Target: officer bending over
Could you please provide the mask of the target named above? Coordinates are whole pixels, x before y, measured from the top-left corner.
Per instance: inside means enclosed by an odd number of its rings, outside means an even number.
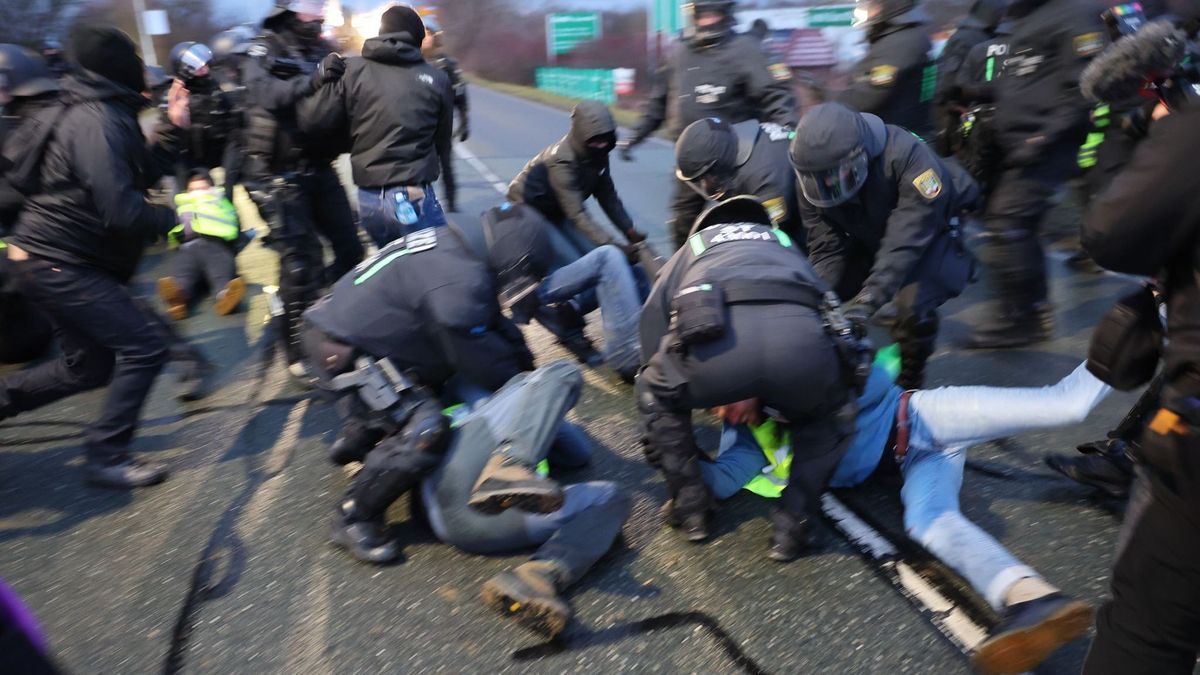
[[[815,106],[801,121],[790,154],[801,187],[800,210],[808,235],[809,255],[815,270],[847,303],[843,310],[850,320],[863,325],[886,303],[894,300],[899,312],[891,334],[901,346],[902,367],[898,382],[904,388],[918,388],[923,382],[926,362],[934,351],[939,322],[937,307],[962,292],[972,275],[973,262],[962,241],[957,217],[978,195],[973,181],[959,168],[942,162],[931,149],[902,128],[884,124],[876,115],[854,113],[839,103]]]
[[[751,120],[732,125],[719,118],[706,118],[687,126],[675,145],[676,177],[708,200],[721,200],[729,197],[745,195],[753,196],[766,207],[773,224],[783,230],[796,241],[803,243],[803,229],[798,208],[795,174],[788,159],[788,149],[794,134],[793,130],[771,123],[761,123]]]
[[[296,104],[317,92],[323,84],[336,80],[344,71],[344,62],[321,37],[324,5],[318,0],[279,0],[263,22],[263,31],[247,49],[247,57],[240,60],[241,80],[246,92],[246,126],[242,133],[244,164],[241,168],[243,182],[271,231],[263,241],[280,254],[279,306],[274,311],[278,332],[292,376],[306,378],[300,344],[300,319],[305,309],[318,298],[325,284],[342,276],[362,259],[362,251],[349,203],[331,163],[344,148],[335,136],[304,134],[297,125]],[[335,262],[326,270],[320,235],[331,242]]]
[[[333,459],[338,462],[365,462],[339,506],[332,540],[361,560],[380,564],[398,556],[397,543],[387,536],[383,517],[391,503],[424,480],[420,494],[426,515],[438,538],[467,552],[488,554],[541,545],[531,561],[492,579],[482,589],[487,604],[552,635],[564,629],[571,611],[559,593],[579,579],[612,544],[628,513],[628,502],[613,483],[597,482],[564,487],[535,473],[535,466],[548,458],[551,466],[576,467],[587,463],[590,451],[561,442],[564,415],[577,401],[582,383],[577,367],[561,361],[532,372],[532,358],[518,329],[500,314],[493,273],[450,228],[426,228],[395,241],[338,282],[328,296],[307,312],[306,348],[324,388],[338,390],[346,425]],[[442,406],[466,400],[475,406],[451,424]],[[479,402],[479,391],[496,393]]]
[[[458,126],[454,137],[460,142],[465,143],[470,136],[468,94],[465,76],[457,61],[445,53],[443,42],[443,30],[433,16],[425,16],[426,36],[421,45],[423,55],[429,63],[443,72],[449,79],[453,94],[454,107],[458,114]],[[442,178],[444,183],[447,208],[450,212],[457,212],[457,182],[455,177],[452,152],[448,152],[445,156],[440,156]]]
[[[425,61],[419,49],[426,32],[420,16],[408,6],[394,6],[383,12],[380,36],[364,41],[362,56],[347,60],[345,76],[328,84],[300,107],[301,129],[315,135],[349,133],[353,179],[359,190],[359,213],[362,226],[381,248],[407,231],[446,224],[444,214],[432,187],[440,172],[441,157],[449,157],[453,127],[453,94],[446,74]]]
[[[640,327],[643,369],[635,384],[647,458],[663,472],[671,502],[666,506],[668,522],[683,529],[688,540],[698,542],[708,538],[710,514],[715,505],[711,491],[702,479],[691,419],[693,409],[706,409],[755,398],[773,410],[772,415],[789,425],[803,450],[791,462],[790,481],[772,515],[774,527],[769,556],[776,561],[791,561],[803,552],[821,493],[843,454],[853,428],[853,384],[862,354],[827,287],[785,232],[772,227],[766,210],[750,197],[737,197],[714,206],[699,219],[696,232],[665,266],[643,310]]]
[[[884,464],[894,462],[903,477],[904,526],[907,534],[961,575],[1002,616],[1002,622],[973,650],[972,663],[983,673],[1022,673],[1034,668],[1058,648],[1082,636],[1090,625],[1092,610],[1087,603],[1068,598],[961,513],[958,500],[967,448],[990,439],[1080,423],[1111,390],[1081,365],[1055,385],[1037,388],[952,387],[906,392],[893,383],[887,370],[877,362],[858,402],[855,436],[829,484],[834,488],[849,488],[863,483]],[[799,447],[770,420],[759,424],[762,414],[756,401],[722,410],[727,423],[718,460],[700,465],[703,476],[718,498],[727,498],[743,487],[767,496],[778,496],[778,483],[787,484],[780,470]]]
[[[854,68],[854,78],[849,88],[838,97],[840,102],[860,112],[874,114],[886,123],[902,127],[929,139],[932,127],[932,116],[930,107],[936,83],[936,71],[930,59],[931,45],[928,35],[928,16],[915,0],[867,0],[867,26],[868,53]]]
[[[677,139],[687,126],[703,118],[714,117],[735,124],[753,119],[793,129],[796,122],[796,106],[791,86],[791,71],[782,63],[769,64],[758,39],[749,35],[738,35],[733,31],[735,0],[694,0],[683,5],[690,24],[682,39],[657,74],[655,86],[645,104],[641,118],[632,136],[621,141],[621,156],[626,162],[632,160],[632,150],[666,122],[671,139]],[[676,247],[683,246],[696,219],[704,209],[705,199],[677,180],[671,199],[669,229]]]

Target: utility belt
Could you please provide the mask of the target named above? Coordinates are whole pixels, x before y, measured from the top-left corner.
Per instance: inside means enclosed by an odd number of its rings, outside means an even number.
[[[370,420],[387,428],[399,428],[408,422],[417,406],[429,398],[428,392],[417,384],[415,379],[402,371],[389,358],[376,358],[319,330],[323,338],[314,357],[321,359],[318,366],[324,369],[327,378],[322,378],[326,387],[334,392],[342,394],[355,393]]]
[[[870,374],[873,350],[869,340],[858,335],[850,321],[842,314],[839,299],[830,291],[822,291],[808,283],[792,280],[729,280],[719,284],[704,282],[682,289],[673,297],[670,330],[681,351],[689,346],[715,340],[726,334],[729,305],[756,303],[800,305],[818,311],[825,330],[833,342],[844,370],[857,391],[861,393]]]

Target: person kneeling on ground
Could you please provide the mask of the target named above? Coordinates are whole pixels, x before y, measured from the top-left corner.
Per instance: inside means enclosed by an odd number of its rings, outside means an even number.
[[[1081,365],[1055,385],[1038,388],[1010,388],[979,386],[945,387],[930,390],[902,391],[893,381],[893,376],[877,362],[861,395],[854,438],[830,481],[830,487],[849,488],[863,483],[882,463],[895,461],[903,478],[904,524],[907,534],[964,577],[1004,619],[975,651],[971,661],[984,673],[1020,673],[1034,668],[1058,648],[1083,635],[1091,623],[1092,609],[1087,603],[1067,597],[961,513],[958,498],[968,446],[1027,431],[1080,423],[1111,390]],[[716,462],[700,462],[700,473],[716,498],[728,498],[743,487],[768,497],[779,495],[787,481],[786,469],[791,461],[791,437],[771,420],[762,421],[762,405],[756,401],[744,401],[717,411],[727,422]]]
[[[187,318],[190,307],[203,286],[216,293],[214,311],[222,316],[232,313],[239,305],[245,294],[245,284],[237,273],[235,258],[241,234],[236,209],[220,190],[214,188],[207,172],[197,171],[191,176],[185,192],[175,196],[177,214],[180,224],[169,233],[171,243],[180,247],[175,257],[173,275],[158,279],[159,297],[166,303],[170,317],[176,321]]]
[[[468,552],[489,553],[542,545],[532,561],[491,579],[483,588],[483,600],[539,630],[557,635],[570,619],[570,608],[558,594],[575,581],[612,545],[628,512],[628,501],[612,483],[590,483],[564,488],[535,471],[545,458],[563,467],[586,464],[588,451],[568,442],[563,416],[577,399],[582,380],[576,367],[562,362],[530,373],[534,362],[519,330],[500,313],[493,274],[452,231],[439,226],[414,232],[394,241],[335,284],[331,293],[305,314],[305,350],[323,388],[337,393],[344,427],[330,454],[337,464],[360,460],[364,463],[339,505],[332,540],[360,560],[380,564],[399,556],[398,544],[386,534],[385,512],[396,499],[425,481],[420,495],[431,525],[438,538]],[[495,392],[452,426],[443,414],[443,405],[478,398],[478,391]]]
[[[524,324],[535,318],[556,335],[574,335],[567,347],[581,362],[594,366],[604,362],[626,382],[632,382],[639,366],[638,343],[638,320],[643,300],[634,273],[621,249],[611,245],[601,246],[562,266],[554,254],[551,233],[554,227],[538,212],[528,205],[505,203],[484,213],[477,228],[473,225],[461,228],[464,236],[497,273],[501,284],[501,305],[510,312],[517,323]],[[598,308],[601,312],[604,339],[603,352],[597,353],[583,333],[584,316]]]

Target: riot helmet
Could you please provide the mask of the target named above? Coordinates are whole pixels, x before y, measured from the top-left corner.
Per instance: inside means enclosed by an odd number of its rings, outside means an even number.
[[[44,60],[31,50],[12,44],[0,44],[0,106],[7,105],[14,98],[30,97],[58,90],[59,85]]]
[[[693,234],[711,227],[722,225],[745,224],[761,225],[772,227],[772,221],[766,207],[755,198],[747,195],[740,195],[721,201],[703,211],[697,219],[692,229]]]
[[[712,46],[721,42],[730,34],[735,23],[733,13],[736,4],[735,0],[695,0],[684,4],[683,8],[685,22],[688,27],[686,32],[693,43],[702,47]]]
[[[194,42],[183,42],[174,46],[171,51],[170,60],[172,74],[187,86],[196,80],[209,77],[213,58],[213,53],[206,45]]]
[[[738,148],[738,138],[732,127],[724,120],[712,117],[699,120],[688,126],[680,136],[675,147],[676,177],[706,199],[722,199],[729,190],[736,167]]]
[[[789,159],[795,171],[802,193],[806,200],[819,208],[829,208],[842,204],[855,196],[866,182],[871,159],[881,153],[887,132],[882,122],[876,116],[857,113],[838,102],[817,105],[802,117],[789,150]]]

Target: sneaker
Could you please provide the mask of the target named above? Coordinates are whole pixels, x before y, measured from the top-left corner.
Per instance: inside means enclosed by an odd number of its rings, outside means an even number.
[[[388,536],[387,527],[382,518],[363,520],[356,520],[353,514],[353,506],[347,509],[344,505],[338,508],[337,516],[331,532],[331,541],[335,546],[346,549],[353,557],[360,561],[375,564],[384,564],[396,560],[400,554],[397,542]]]
[[[157,283],[157,289],[160,299],[166,304],[168,316],[173,320],[179,321],[187,318],[189,313],[188,302],[188,297],[175,281],[173,277],[161,277]]]
[[[125,458],[115,463],[85,462],[84,469],[86,482],[95,486],[120,489],[129,489],[154,485],[162,482],[169,476],[169,471],[165,465],[154,463],[144,463],[132,458]]]
[[[519,622],[526,627],[550,637],[556,636],[564,630],[571,620],[572,612],[569,606],[558,594],[557,581],[560,576],[556,564],[544,561],[531,561],[501,573],[485,582],[481,590],[481,598],[486,605]]]
[[[564,496],[560,485],[552,479],[538,475],[533,468],[510,457],[501,450],[491,456],[474,487],[468,503],[471,508],[484,514],[497,514],[512,508],[531,513],[551,513],[562,508]]]
[[[1002,622],[975,651],[971,658],[972,665],[981,672],[990,675],[1029,672],[1061,647],[1083,636],[1092,624],[1093,608],[1087,603],[1055,593],[1044,597],[1011,606],[1005,609]]]
[[[218,315],[223,316],[229,315],[238,308],[245,295],[246,286],[243,280],[239,277],[235,277],[225,285],[223,289],[217,293],[214,306],[214,310]]]

